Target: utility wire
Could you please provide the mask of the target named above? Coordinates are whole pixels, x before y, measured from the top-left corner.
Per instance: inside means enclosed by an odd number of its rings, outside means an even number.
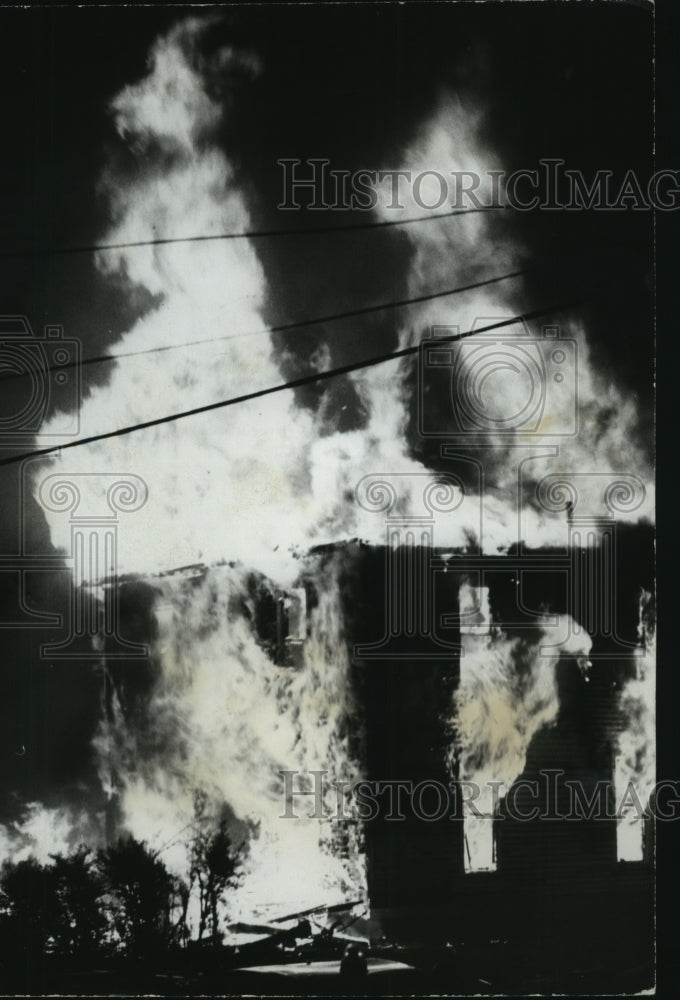
[[[395,300],[323,316],[288,322],[259,330],[188,341],[178,344],[162,345],[141,350],[96,356],[68,362],[64,364],[53,364],[40,367],[40,372],[62,371],[73,368],[106,363],[139,356],[255,336],[286,332],[359,316],[366,315],[455,295],[525,275],[527,270],[517,270],[469,284],[405,299]],[[24,378],[34,375],[33,371],[21,372],[0,373],[0,381]]]
[[[0,259],[44,257],[69,255],[152,246],[160,246],[184,243],[284,237],[300,235],[322,235],[339,232],[361,231],[402,226],[465,215],[501,210],[506,206],[495,205],[453,210],[443,213],[432,213],[412,218],[370,222],[337,224],[318,227],[293,227],[285,229],[255,230],[230,233],[192,235],[184,237],[165,237],[143,240],[103,244],[97,244],[68,247],[42,248],[31,250],[13,250],[0,252]]]
[[[320,372],[311,373],[292,380],[187,410],[163,416],[110,431],[1,459],[0,466],[10,465],[29,459],[41,457],[105,440],[128,435],[138,431],[178,421],[192,416],[228,407],[283,391],[323,381],[356,371],[415,354],[420,351],[420,344],[396,350]],[[547,313],[572,307],[583,302],[583,297],[577,299],[533,310],[465,332],[437,338],[437,342],[453,342],[536,318]]]
[[[257,330],[206,338],[132,351],[94,356],[59,364],[41,365],[39,370],[46,373],[65,370],[97,364],[103,364],[135,357],[249,337],[262,336],[275,333],[281,333],[345,319],[370,314],[455,295],[467,291],[546,270],[549,264],[544,262],[477,282],[416,297],[392,301],[312,318],[293,321]],[[0,382],[31,377],[34,371],[15,372],[0,371]],[[573,258],[575,254],[557,255],[555,260],[562,261]],[[578,259],[582,259],[585,252],[579,252]],[[42,343],[37,340],[36,347]]]

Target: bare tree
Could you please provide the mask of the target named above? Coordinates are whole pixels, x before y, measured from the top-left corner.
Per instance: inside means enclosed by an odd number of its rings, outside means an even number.
[[[194,833],[191,843],[191,883],[197,885],[199,896],[199,918],[198,939],[202,940],[209,926],[212,943],[216,946],[221,940],[219,929],[219,905],[228,886],[234,883],[243,849],[235,846],[229,833],[227,818],[224,814],[216,821],[209,812],[207,796],[199,791],[194,799]]]

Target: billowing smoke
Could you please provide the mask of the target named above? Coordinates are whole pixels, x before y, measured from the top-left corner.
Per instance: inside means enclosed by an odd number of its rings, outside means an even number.
[[[272,897],[284,877],[291,883],[279,897],[290,900],[299,891],[299,861],[315,873],[307,902],[317,902],[326,888],[361,887],[361,861],[353,872],[318,846],[327,831],[280,821],[280,769],[328,767],[337,778],[361,773],[346,748],[347,662],[339,635],[337,596],[331,578],[324,580],[300,677],[280,678],[233,604],[245,585],[237,570],[215,569],[201,589],[168,591],[158,605],[159,637],[153,652],[162,666],[145,724],[127,717],[114,697],[96,741],[104,788],[119,801],[125,828],[159,846],[190,823],[195,789],[229,805],[237,820],[251,828],[249,865],[242,898]],[[368,427],[342,435],[322,436],[314,416],[285,393],[71,451],[60,467],[78,475],[83,511],[98,503],[105,488],[98,474],[115,470],[141,476],[148,486],[148,501],[121,524],[116,571],[148,574],[200,560],[210,564],[226,558],[256,568],[281,584],[291,585],[300,567],[298,554],[316,543],[360,536],[382,542],[385,521],[352,501],[353,487],[367,472],[427,471],[406,455],[403,443],[404,403],[391,397],[387,370],[381,391],[371,393]],[[92,388],[81,409],[82,427],[89,436],[283,381],[262,316],[266,290],[265,274],[250,242],[241,240],[138,247],[99,255],[101,272],[153,296],[155,303],[121,339],[114,353],[125,356],[113,367],[108,385]],[[202,25],[188,19],[154,45],[147,78],[121,92],[111,105],[117,129],[140,163],[133,177],[109,174],[102,180],[114,220],[105,242],[122,243],[156,238],[246,230],[251,221],[231,165],[213,138],[222,110],[206,92],[196,41]],[[255,61],[226,50],[221,56],[223,72],[258,72]],[[47,513],[54,543],[69,548],[68,517]],[[179,838],[165,852],[179,870],[186,870],[186,847]],[[450,541],[465,543],[463,525],[450,523]],[[234,338],[182,348],[183,343],[217,337]]]

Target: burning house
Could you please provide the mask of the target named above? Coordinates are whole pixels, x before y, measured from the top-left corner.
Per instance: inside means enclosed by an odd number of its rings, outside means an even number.
[[[0,559],[18,593],[27,661],[45,684],[42,713],[26,712],[39,763],[29,772],[13,744],[5,854],[49,859],[54,847],[113,844],[122,833],[142,842],[185,887],[185,938],[198,892],[191,863],[197,825],[226,832],[240,852],[236,877],[213,908],[213,939],[232,925],[364,900],[374,933],[398,945],[455,949],[510,941],[517,965],[536,965],[531,987],[555,986],[548,968],[581,970],[591,951],[628,960],[651,980],[654,829],[643,808],[654,786],[653,470],[651,456],[651,334],[649,286],[621,251],[639,212],[563,212],[549,217],[516,211],[436,209],[438,178],[479,179],[475,197],[495,200],[505,167],[525,167],[537,148],[507,127],[546,86],[541,62],[529,88],[503,31],[489,34],[500,69],[491,101],[467,38],[488,38],[476,5],[445,5],[474,20],[475,31],[439,29],[441,60],[422,45],[408,5],[379,5],[395,30],[385,33],[354,6],[330,5],[319,17],[359,18],[330,62],[311,60],[303,87],[288,74],[313,51],[270,10],[159,23],[122,73],[103,82],[100,114],[113,149],[87,183],[102,201],[87,245],[101,244],[86,275],[94,301],[116,307],[85,335],[82,400],[57,393],[72,365],[59,337],[36,353],[54,395],[40,425],[46,448],[19,454],[8,523],[21,537]],[[554,150],[563,139],[554,102],[569,110],[572,139],[606,82],[615,93],[624,158],[629,156],[630,105],[641,89],[626,60],[589,69],[568,47],[557,91],[533,110],[536,135],[550,126]],[[304,192],[316,212],[315,153],[333,146],[345,123],[349,165],[376,158],[365,209],[353,204],[346,216],[305,215]],[[413,67],[380,47],[388,35],[414,48]],[[63,773],[51,773],[50,726],[60,727]],[[408,98],[380,88],[402,74],[410,80]],[[62,712],[51,711],[54,673],[63,679]],[[601,129],[591,121],[582,145],[592,157]],[[606,30],[592,50],[619,59]],[[291,195],[302,198],[296,217],[282,213]],[[281,193],[281,162],[296,188]],[[334,184],[352,173],[332,163]]]
[[[627,783],[634,780],[645,797],[641,759],[647,754],[649,693],[644,694],[645,628],[651,609],[641,598],[650,584],[653,556],[650,531],[634,527],[617,532],[617,559],[631,569],[617,590],[608,630],[586,632],[570,614],[570,585],[562,575],[537,572],[534,552],[525,564],[515,555],[487,558],[474,553],[407,546],[391,548],[354,542],[318,548],[305,555],[296,585],[284,591],[262,575],[233,566],[184,568],[143,581],[153,594],[155,629],[146,638],[159,653],[179,614],[183,621],[202,608],[186,656],[221,645],[215,664],[227,701],[234,687],[230,632],[241,634],[239,660],[247,670],[262,670],[253,698],[272,698],[272,728],[288,725],[300,749],[293,759],[300,823],[282,821],[283,799],[273,773],[252,799],[251,817],[266,828],[254,841],[257,862],[271,872],[271,857],[296,880],[300,843],[319,867],[304,889],[312,898],[329,885],[366,895],[373,916],[392,940],[417,941],[423,934],[440,941],[527,939],[538,933],[550,948],[565,920],[575,920],[606,948],[623,933],[635,948],[648,939],[651,924],[652,828],[650,819],[618,808]],[[122,733],[134,717],[137,751],[157,767],[185,767],[194,749],[168,732],[167,682],[156,680],[145,724],[130,707],[128,671],[108,665],[110,716],[100,735],[102,765],[117,773],[110,802],[112,833],[125,819],[125,799],[146,768],[125,754]],[[363,820],[352,807],[350,787],[360,779],[380,788],[375,813]],[[184,727],[195,692],[192,676],[172,688]],[[321,812],[308,818],[314,769],[323,770],[327,784]],[[196,721],[224,742],[227,733],[203,713]],[[212,782],[222,782],[226,794],[244,794],[227,777],[214,770]],[[615,897],[626,924],[602,919]],[[338,814],[335,787],[344,780],[347,809]],[[432,596],[420,619],[414,605],[423,588]],[[244,718],[240,735],[254,741],[257,729]],[[275,894],[252,869],[257,893]],[[307,704],[304,728],[296,721]]]

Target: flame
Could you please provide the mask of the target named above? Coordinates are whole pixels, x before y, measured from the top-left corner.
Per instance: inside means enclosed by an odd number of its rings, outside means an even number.
[[[618,735],[614,769],[614,784],[619,811],[617,827],[618,860],[634,861],[644,859],[644,824],[641,811],[647,808],[650,796],[656,782],[655,724],[656,672],[656,648],[654,622],[652,616],[652,594],[643,590],[640,599],[639,646],[634,675],[624,685],[620,694],[619,708],[624,724]]]
[[[90,819],[84,811],[73,810],[63,806],[49,808],[37,802],[28,802],[24,808],[22,818],[5,824],[0,829],[0,863],[9,860],[15,863],[33,857],[43,864],[50,864],[56,854],[67,854],[81,843],[90,843],[97,834]]]
[[[289,391],[71,451],[61,464],[70,472],[87,476],[79,482],[83,511],[96,506],[104,488],[96,475],[113,469],[139,474],[149,486],[145,508],[127,517],[119,536],[117,572],[152,573],[198,561],[239,560],[288,585],[297,573],[296,553],[313,545],[357,537],[382,542],[383,522],[347,499],[362,476],[376,471],[428,473],[426,467],[406,455],[403,430],[406,417],[403,400],[392,393],[395,365],[388,365],[364,383],[369,420],[363,430],[327,435],[323,418],[297,406]],[[283,382],[279,360],[262,315],[267,292],[266,276],[251,241],[239,240],[138,247],[100,253],[97,266],[106,278],[124,283],[133,295],[142,288],[156,303],[119,339],[115,355],[180,345],[180,349],[139,355],[114,364],[107,385],[92,386],[81,407],[82,436],[90,436]],[[248,230],[251,219],[231,163],[215,143],[222,110],[207,93],[195,49],[204,22],[189,18],[156,43],[151,55],[149,76],[116,96],[111,107],[118,131],[140,161],[132,178],[110,169],[102,182],[114,222],[106,237],[107,244],[151,239],[163,233],[178,236]],[[71,538],[67,516],[46,512],[54,545],[68,550]],[[240,68],[245,58],[228,49],[221,57],[226,77]],[[460,544],[466,539],[462,525],[450,524],[445,544]],[[181,348],[185,342],[223,335],[236,338]],[[245,60],[248,72],[258,72],[255,61]],[[168,552],[168,533],[172,533],[172,557]]]
[[[493,869],[492,819],[495,805],[493,782],[501,782],[497,794],[501,799],[524,770],[529,745],[539,730],[555,722],[559,711],[556,669],[561,655],[578,656],[587,655],[591,647],[590,637],[584,634],[577,636],[568,615],[558,617],[557,628],[538,625],[538,634],[529,639],[508,636],[490,621],[488,588],[474,587],[463,581],[459,593],[460,614],[468,623],[461,626],[462,653],[460,663],[460,681],[454,697],[453,716],[454,740],[450,762],[453,775],[458,766],[458,780],[473,782],[482,791],[474,805],[482,816],[469,813],[465,816],[467,845],[466,866],[469,870]]]
[[[144,476],[150,495],[144,508],[127,518],[119,540],[118,571],[146,573],[168,569],[167,530],[172,530],[174,564],[239,559],[284,583],[296,576],[295,554],[315,544],[357,537],[380,541],[384,525],[348,499],[361,476],[376,472],[429,474],[410,454],[406,428],[413,403],[405,387],[410,366],[397,361],[352,375],[368,416],[362,430],[327,435],[323,415],[296,406],[292,393],[284,392],[68,452],[67,469],[89,474],[82,487],[93,504],[102,489],[95,473],[118,468]],[[98,265],[107,278],[124,281],[132,294],[142,287],[155,303],[120,340],[115,353],[143,351],[226,334],[234,339],[119,360],[107,385],[92,387],[81,408],[83,434],[94,435],[283,382],[278,357],[262,316],[267,290],[265,273],[251,241],[241,240],[138,247],[100,254]],[[251,219],[231,163],[217,145],[215,132],[223,111],[206,90],[197,43],[205,23],[191,17],[154,45],[149,75],[114,98],[111,108],[119,133],[140,158],[133,177],[110,171],[102,182],[114,221],[106,241],[119,242],[247,229]],[[530,486],[548,472],[636,473],[651,480],[649,463],[636,444],[636,406],[592,365],[584,329],[574,320],[565,332],[578,342],[577,364],[567,357],[568,381],[577,383],[580,433],[560,439],[559,455],[524,465]],[[414,295],[516,267],[524,253],[509,236],[498,237],[488,216],[474,213],[468,218],[411,226],[404,231],[414,250],[407,291]],[[498,166],[492,155],[479,147],[477,117],[447,97],[405,153],[403,167],[412,171],[473,169],[482,174]],[[496,550],[517,542],[517,463],[524,456],[499,437],[485,453],[485,493],[476,500],[486,511],[485,550]],[[498,285],[412,308],[399,332],[399,345],[414,344],[435,324],[469,328],[478,318],[502,318],[513,312],[505,286]],[[565,512],[550,513],[528,505],[524,527],[533,545],[562,544],[566,528]],[[479,533],[479,516],[460,516],[439,523],[441,545],[458,546]],[[545,423],[561,432],[567,424],[574,394],[546,393]],[[522,389],[516,378],[491,382],[488,396],[495,408],[512,413]],[[253,58],[226,49],[220,56],[224,76],[259,70]],[[48,519],[54,544],[69,547],[69,519],[49,512]],[[597,513],[602,508],[601,487],[593,482],[591,496],[580,486],[586,512]],[[644,501],[622,517],[649,517],[653,497],[648,485]],[[400,212],[386,208],[384,190],[378,215],[394,221]],[[501,332],[507,342],[527,332],[518,324]],[[411,198],[402,216],[423,212]]]
[[[520,461],[532,454],[528,446],[535,445],[536,459],[523,464],[522,478],[528,496],[545,474],[579,474],[579,514],[598,515],[606,513],[600,476],[633,472],[644,481],[644,494],[639,505],[617,510],[619,520],[654,520],[653,471],[650,456],[640,440],[636,399],[618,388],[607,371],[595,368],[586,330],[578,315],[562,316],[561,336],[576,343],[562,363],[562,375],[573,391],[557,392],[549,376],[542,376],[546,395],[541,405],[543,431],[558,438],[539,438],[519,426],[512,438],[493,431],[493,420],[516,414],[527,401],[527,379],[500,369],[487,376],[480,402],[491,421],[482,434],[470,427],[464,445],[475,451],[484,468],[484,494],[478,498],[485,511],[484,551],[494,552],[518,542],[517,484]],[[409,296],[418,296],[439,288],[452,288],[520,269],[527,264],[527,250],[494,212],[405,227],[404,233],[414,251],[406,290]],[[481,143],[484,111],[446,93],[403,155],[398,168],[425,177],[419,196],[425,204],[434,204],[441,185],[434,175],[436,171],[452,185],[454,173],[466,171],[483,179],[475,196],[485,205],[495,200],[490,174],[503,168],[496,155]],[[414,306],[399,331],[399,347],[415,345],[439,326],[438,336],[471,329],[513,316],[522,297],[522,278]],[[365,401],[376,395],[382,412],[404,414],[417,405],[405,385],[410,366],[402,362],[398,373],[375,369],[354,375]],[[522,540],[536,547],[566,544],[565,512],[550,512],[532,503],[523,511]],[[403,208],[388,207],[390,199],[382,188],[377,189],[380,216],[386,220],[414,218],[424,214],[409,185],[402,185]],[[538,346],[543,332],[519,322],[494,332],[493,339],[510,346],[519,336]],[[455,364],[463,366],[475,339],[454,345]],[[437,430],[445,433],[455,427],[446,409],[440,410]],[[577,432],[567,433],[577,412]],[[554,454],[540,446],[559,443]],[[387,433],[393,433],[397,424],[392,416]],[[405,442],[402,422],[398,440]],[[419,404],[428,407],[427,396]]]
[[[100,498],[99,471],[136,470],[147,482],[150,497],[144,509],[128,517],[120,533],[117,570],[149,575],[187,562],[233,560],[232,566],[215,566],[199,586],[168,578],[152,582],[162,592],[157,606],[158,636],[151,653],[159,666],[159,677],[144,712],[126,713],[120,692],[114,692],[96,738],[102,786],[118,803],[123,828],[157,848],[173,869],[186,875],[194,793],[201,789],[214,804],[226,803],[250,838],[248,858],[232,908],[248,910],[264,900],[280,898],[288,909],[302,891],[308,906],[366,887],[360,845],[334,857],[332,831],[315,821],[280,821],[283,805],[280,769],[326,768],[334,778],[360,774],[348,748],[351,695],[334,570],[326,566],[300,673],[278,670],[258,644],[240,605],[247,601],[246,573],[233,565],[239,561],[289,585],[300,570],[297,549],[340,533],[335,493],[325,477],[332,448],[320,435],[313,416],[296,407],[292,395],[284,394],[70,453],[67,468],[82,473],[83,510]],[[122,91],[111,105],[117,128],[131,150],[144,158],[132,179],[111,173],[102,180],[114,221],[107,243],[248,229],[250,218],[230,164],[213,139],[222,110],[206,92],[196,44],[205,23],[192,18],[180,23],[152,48],[149,76]],[[155,296],[155,305],[120,339],[116,352],[139,351],[214,335],[262,331],[266,281],[252,244],[244,240],[138,248],[99,255],[102,273]],[[88,435],[283,381],[269,335],[140,356],[116,363],[107,385],[92,388],[82,406],[82,425]],[[346,473],[376,458],[364,435],[351,435],[343,443]],[[49,515],[53,544],[68,547],[68,518]],[[229,50],[220,56],[227,75],[243,67],[244,58]],[[370,527],[379,538],[383,526],[374,520]],[[247,71],[257,72],[256,63],[246,59]]]
[[[230,912],[249,915],[262,900],[309,906],[325,901],[336,902],[347,892],[360,893],[366,888],[359,843],[346,861],[331,854],[329,820],[307,819],[307,802],[298,810],[299,820],[281,819],[285,807],[280,770],[327,770],[331,779],[357,777],[360,765],[351,755],[350,741],[357,732],[335,564],[316,569],[320,590],[319,602],[311,614],[302,670],[276,668],[256,639],[246,609],[249,598],[248,575],[242,567],[223,566],[211,568],[201,582],[167,577],[153,583],[161,592],[157,606],[158,636],[152,652],[161,669],[143,718],[119,712],[102,724],[96,743],[106,777],[114,774],[124,828],[161,850],[166,863],[187,877],[194,798],[198,790],[213,804],[228,803],[242,837],[249,831],[248,854],[238,890],[230,897]]]

